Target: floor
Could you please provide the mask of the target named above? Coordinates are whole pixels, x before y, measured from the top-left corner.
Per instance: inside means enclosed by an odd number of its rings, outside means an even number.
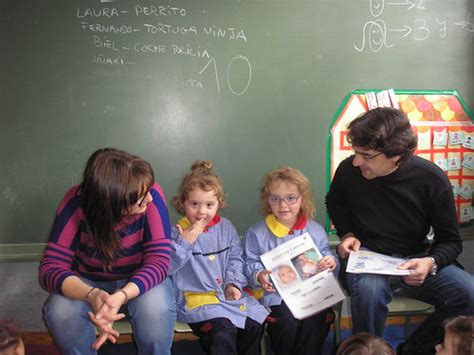
[[[202,355],[206,354],[200,348],[198,341],[181,340],[182,341],[175,341],[171,350],[172,355],[186,355],[190,354],[197,355]],[[132,342],[114,345],[108,344],[99,350],[99,355],[133,355],[137,354],[136,350]],[[51,355],[60,355],[59,352],[51,342],[47,344],[39,344],[31,341],[26,343],[26,355],[42,355],[46,354]],[[402,326],[389,326],[385,334],[385,338],[389,341],[394,349],[403,338],[403,330]],[[335,347],[333,343],[333,334],[331,331],[326,340],[323,355],[333,355],[334,353]],[[265,355],[272,355],[268,338],[266,338],[266,351]],[[345,330],[341,333],[343,339],[350,335],[350,331]]]

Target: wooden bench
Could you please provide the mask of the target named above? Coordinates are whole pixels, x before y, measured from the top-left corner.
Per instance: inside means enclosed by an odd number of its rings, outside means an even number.
[[[175,335],[174,336],[174,341],[187,340],[196,340],[199,338],[193,334],[191,328],[187,324],[176,321],[175,323],[174,330]],[[133,333],[131,323],[127,320],[121,320],[114,323],[114,328],[122,335],[132,335]]]

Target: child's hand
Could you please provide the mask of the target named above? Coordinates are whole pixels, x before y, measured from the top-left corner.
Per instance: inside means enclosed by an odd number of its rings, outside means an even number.
[[[337,265],[335,258],[332,256],[329,255],[324,257],[318,261],[318,270],[324,270],[328,269],[331,271],[335,269]]]
[[[273,284],[270,282],[269,275],[271,272],[270,270],[262,270],[264,271],[260,271],[257,276],[257,280],[260,284],[263,289],[267,292],[275,292],[275,289],[273,288]]]
[[[228,284],[225,289],[225,298],[228,300],[237,300],[241,299],[242,295],[241,291],[234,285],[232,284]]]
[[[205,220],[196,220],[191,226],[184,230],[183,229],[178,223],[176,226],[177,230],[182,239],[183,239],[190,244],[194,243],[198,237],[203,231],[206,226],[205,224]]]

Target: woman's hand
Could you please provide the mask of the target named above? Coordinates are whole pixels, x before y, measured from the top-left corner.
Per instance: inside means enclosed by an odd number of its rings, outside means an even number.
[[[225,289],[225,298],[228,300],[237,300],[241,299],[242,295],[241,291],[236,286],[232,284],[228,284]]]
[[[88,295],[86,300],[89,304],[95,314],[99,309],[100,309],[109,295],[106,291],[103,290],[98,288],[94,288]]]
[[[90,296],[91,301],[90,304],[95,313],[91,312],[88,312],[89,317],[94,324],[98,329],[100,334],[96,340],[92,345],[93,348],[97,350],[108,340],[114,343],[119,336],[119,332],[113,329],[113,325],[115,321],[122,319],[126,316],[122,313],[118,313],[121,306],[127,301],[127,297],[122,292],[118,292],[111,295],[102,290],[96,293],[93,292]],[[104,301],[97,311],[92,302],[98,305],[102,301]]]
[[[203,231],[206,226],[205,221],[206,220],[196,220],[191,226],[186,229],[183,229],[178,223],[176,226],[178,232],[182,239],[183,239],[190,244],[192,244],[196,241],[198,237]]]
[[[263,289],[267,292],[275,292],[275,288],[274,290],[273,285],[271,282],[269,278],[269,274],[271,274],[271,271],[269,270],[262,270],[264,271],[260,271],[257,275],[257,280],[260,284]]]

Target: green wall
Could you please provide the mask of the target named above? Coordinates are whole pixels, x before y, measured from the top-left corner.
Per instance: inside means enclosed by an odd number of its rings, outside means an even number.
[[[470,0],[371,1],[367,0],[259,1],[124,1],[106,2],[83,0],[3,0],[0,4],[0,75],[1,79],[0,182],[0,244],[43,243],[47,238],[55,209],[67,187],[79,181],[87,157],[99,147],[112,146],[140,155],[153,164],[157,179],[171,198],[183,174],[196,159],[211,159],[223,179],[231,207],[222,213],[234,222],[240,233],[260,218],[257,210],[259,181],[266,171],[285,164],[300,168],[310,179],[315,189],[319,223],[324,223],[324,200],[328,130],[334,114],[345,95],[354,89],[386,88],[428,90],[456,88],[469,107],[474,107],[473,26],[474,1]]]

